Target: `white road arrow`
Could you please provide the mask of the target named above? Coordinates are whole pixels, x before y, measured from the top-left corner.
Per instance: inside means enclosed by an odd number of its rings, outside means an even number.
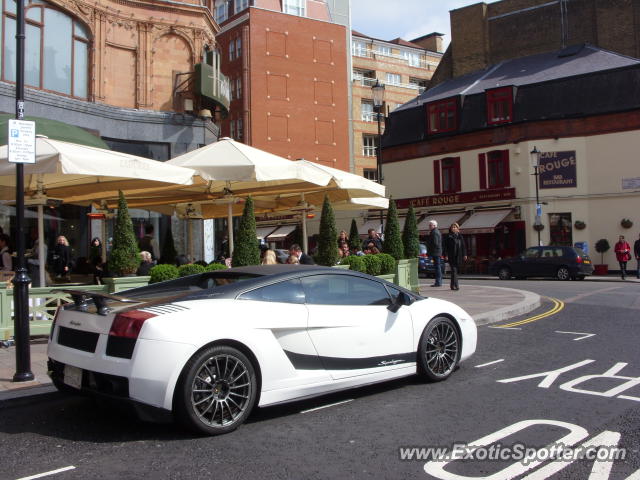
[[[578,335],[582,335],[581,337],[575,338],[572,340],[577,341],[582,340],[596,335],[597,334],[582,332],[575,332],[561,331],[557,331],[554,333],[569,334]]]

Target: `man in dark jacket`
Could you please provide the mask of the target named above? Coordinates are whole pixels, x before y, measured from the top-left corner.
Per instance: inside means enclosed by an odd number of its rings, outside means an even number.
[[[362,246],[362,250],[364,251],[370,243],[373,243],[376,248],[382,253],[382,241],[379,235],[375,229],[372,228],[368,230],[368,237],[363,241]]]
[[[637,263],[637,278],[640,279],[640,236],[639,234],[639,239],[634,242],[634,255],[636,259]]]
[[[458,274],[459,268],[467,258],[465,244],[461,234],[459,232],[459,226],[457,223],[453,223],[450,228],[449,233],[445,240],[445,255],[451,267],[451,281],[450,286],[452,290],[459,290],[458,279]]]
[[[298,257],[300,264],[315,265],[315,263],[312,257],[302,252],[301,247],[297,244],[292,244],[289,250],[290,254]]]
[[[441,257],[443,252],[442,247],[442,237],[437,227],[437,221],[432,219],[429,223],[428,227],[430,231],[426,239],[428,254],[432,257],[435,270],[435,281],[432,287],[438,287],[442,286],[442,280]]]

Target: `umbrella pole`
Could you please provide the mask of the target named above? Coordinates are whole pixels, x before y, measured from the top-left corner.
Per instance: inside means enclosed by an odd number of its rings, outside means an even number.
[[[37,208],[38,237],[38,243],[39,277],[39,285],[43,288],[45,285],[45,266],[46,260],[44,250],[44,233],[43,210],[43,205],[38,205]]]
[[[306,213],[307,215],[306,206],[307,206],[304,198],[304,194],[305,193],[301,194],[301,199],[304,204],[305,209],[302,212],[302,244],[303,242],[302,248],[304,253],[308,255],[308,241],[307,234]]]
[[[228,241],[229,253],[229,257],[232,257],[234,249],[233,232],[233,204],[230,202],[228,205]]]

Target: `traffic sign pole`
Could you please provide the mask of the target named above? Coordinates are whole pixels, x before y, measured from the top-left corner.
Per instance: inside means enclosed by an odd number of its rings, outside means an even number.
[[[14,383],[34,380],[34,375],[31,370],[30,359],[30,340],[28,312],[28,286],[31,281],[27,273],[25,258],[24,211],[24,173],[23,162],[17,162],[16,167],[16,228],[17,266],[13,280],[14,288],[14,334],[16,349],[16,371],[13,377]],[[25,34],[24,0],[17,0],[16,51],[16,120],[21,121],[24,116],[24,56]],[[8,136],[9,140],[14,132],[10,131]]]

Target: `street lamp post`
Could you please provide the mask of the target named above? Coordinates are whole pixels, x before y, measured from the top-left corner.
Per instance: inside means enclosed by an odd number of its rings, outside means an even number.
[[[372,91],[374,111],[377,113],[377,125],[378,129],[376,155],[377,178],[378,184],[383,184],[382,169],[382,155],[381,140],[382,136],[381,127],[381,120],[384,101],[385,85],[376,80],[376,84],[371,87]],[[383,209],[380,212],[380,227],[381,235],[383,232]]]
[[[534,148],[530,153],[530,158],[531,164],[534,170],[535,182],[536,204],[535,226],[541,225],[541,205],[539,199],[539,162],[541,153],[535,145]],[[540,229],[536,227],[537,235],[537,243],[539,247],[541,244],[541,240]]]

